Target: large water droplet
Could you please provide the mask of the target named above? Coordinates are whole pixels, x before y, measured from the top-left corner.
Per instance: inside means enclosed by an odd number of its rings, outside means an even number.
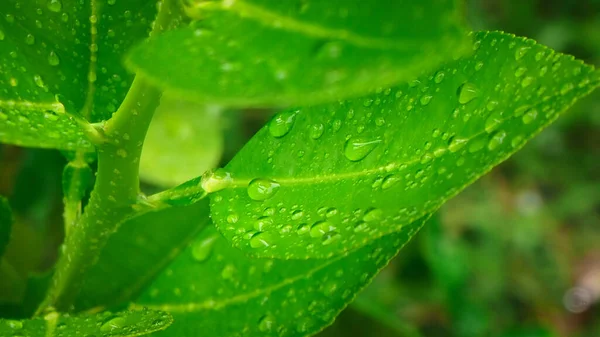
[[[463,148],[468,142],[468,139],[466,138],[452,137],[450,140],[448,148],[451,152],[456,152]]]
[[[294,123],[294,119],[296,115],[297,111],[286,111],[278,114],[269,122],[268,128],[270,133],[273,137],[278,138],[282,137],[288,134],[292,128]]]
[[[530,47],[519,47],[515,52],[515,60],[519,60],[529,51]]]
[[[487,118],[485,122],[485,126],[484,126],[487,133],[490,133],[496,130],[498,126],[502,123],[502,114],[499,112],[497,112],[492,114]]]
[[[100,326],[100,331],[107,333],[113,331],[113,330],[122,329],[126,324],[126,319],[122,317],[114,317],[103,323],[101,327]]]
[[[268,247],[272,245],[272,240],[271,236],[267,233],[261,233],[259,232],[252,236],[250,240],[250,246],[253,248],[263,248]]]
[[[432,95],[425,95],[420,98],[420,103],[423,107],[424,106],[428,105],[431,101],[433,97]]]
[[[531,109],[530,109],[523,115],[522,120],[524,124],[529,124],[533,122],[537,117],[538,116],[538,112],[537,109],[533,108]]]
[[[294,210],[291,215],[291,219],[295,221],[300,220],[304,215],[303,211],[301,210]]]
[[[208,171],[201,177],[201,185],[202,189],[208,193],[212,193],[226,188],[232,184],[233,180],[230,173],[221,168],[217,169]]]
[[[216,235],[205,238],[200,241],[195,243],[192,248],[192,255],[195,260],[199,262],[203,262],[208,259],[212,251],[214,245],[219,236]]]
[[[44,83],[40,75],[34,75],[33,80],[37,87],[43,88],[45,84]]]
[[[273,331],[275,326],[275,319],[272,315],[268,314],[266,314],[259,319],[258,323],[258,327],[259,331],[264,332],[266,332]]]
[[[25,39],[25,43],[29,45],[33,45],[35,42],[35,38],[32,34],[28,34]]]
[[[344,153],[347,159],[351,161],[359,161],[363,159],[370,153],[374,150],[377,145],[382,140],[370,140],[360,137],[356,137],[348,140],[345,144]]]
[[[60,60],[57,54],[53,51],[51,51],[48,56],[48,61],[49,65],[54,66],[55,66],[59,65],[60,61]]]
[[[491,152],[492,151],[498,148],[503,142],[506,136],[506,132],[503,130],[496,132],[490,139],[488,144],[488,148]]]
[[[280,186],[280,184],[272,180],[258,178],[251,181],[248,186],[247,191],[248,195],[252,200],[261,201],[265,200],[272,197],[278,190]]]
[[[395,175],[391,174],[387,176],[383,179],[381,186],[381,187],[383,190],[388,189],[395,185],[400,179],[400,178]]]
[[[273,225],[273,221],[271,217],[268,216],[264,216],[259,218],[254,222],[254,229],[258,231],[263,231],[267,229],[269,227]]]
[[[383,211],[381,209],[375,208],[371,208],[373,209],[368,210],[363,217],[363,221],[367,222],[371,222],[380,220],[381,219],[383,215]]]
[[[460,86],[458,90],[458,99],[459,103],[464,104],[465,104],[473,100],[479,96],[478,88],[473,84],[468,82]]]
[[[47,6],[50,11],[55,12],[57,13],[61,11],[62,7],[62,2],[61,4],[60,0],[50,0]]]
[[[319,139],[323,134],[325,129],[323,124],[322,123],[318,123],[311,126],[310,129],[309,134],[312,139]]]
[[[311,237],[318,238],[322,237],[326,234],[332,232],[336,230],[336,227],[330,223],[326,221],[320,221],[313,224],[313,225],[310,229],[310,235]]]

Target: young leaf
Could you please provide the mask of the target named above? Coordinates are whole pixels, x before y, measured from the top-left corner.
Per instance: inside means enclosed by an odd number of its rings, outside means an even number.
[[[323,1],[315,0],[253,0],[215,1],[191,0],[186,12],[197,20],[192,25],[149,40],[133,49],[127,60],[129,67],[158,85],[186,98],[195,99],[205,103],[240,106],[290,105],[315,103],[363,94],[379,86],[397,83],[416,75],[423,69],[431,69],[451,57],[465,54],[467,40],[460,21],[458,1],[452,0],[411,2],[407,1],[378,2],[374,1],[344,0]]]
[[[209,213],[208,200],[206,199],[189,206],[169,208],[140,215],[125,221],[117,232],[111,236],[95,265],[91,267],[86,276],[81,290],[74,304],[78,311],[94,307],[115,305],[130,300],[135,296],[167,265],[178,256],[182,249],[203,229],[209,224]]]
[[[572,57],[557,53],[532,41],[499,32],[475,33],[475,55],[448,64],[436,72],[395,88],[385,89],[367,97],[320,106],[285,111],[276,116],[246,145],[217,177],[208,177],[202,184],[211,192],[224,189],[211,195],[211,212],[216,225],[233,245],[253,254],[267,257],[296,258],[327,257],[362,246],[374,239],[392,232],[434,210],[465,187],[516,151],[575,102],[600,84],[600,73]]]
[[[337,315],[371,279],[421,227],[426,219],[422,219],[406,226],[399,232],[388,235],[359,250],[326,260],[288,261],[249,258],[240,251],[231,247],[212,227],[208,227],[197,237],[196,241],[159,276],[140,298],[134,307],[141,306],[167,311],[174,315],[175,323],[159,336],[198,336],[200,330],[204,335],[217,336],[306,336],[316,333],[331,323]]]
[[[26,320],[14,320],[0,319],[0,336],[52,337],[57,336],[118,336],[123,337],[144,335],[167,328],[172,322],[172,317],[164,312],[144,309],[136,311],[125,311],[114,314],[108,312],[92,315],[73,316],[51,312],[42,317]]]
[[[63,149],[90,148],[82,138],[79,130],[68,117],[60,114],[64,112],[81,117],[93,122],[107,119],[121,103],[132,81],[132,75],[127,73],[121,64],[122,54],[135,42],[148,36],[156,11],[156,1],[138,0],[116,1],[100,1],[56,0],[48,1],[26,0],[3,0],[0,4],[1,19],[0,24],[0,141],[29,146],[55,147]]]
[[[145,139],[140,164],[140,176],[142,180],[161,186],[172,187],[197,176],[198,172],[203,172],[216,167],[223,151],[224,143],[220,122],[221,109],[215,106],[206,106],[162,96],[161,104],[155,113]]]
[[[13,222],[11,209],[6,198],[0,196],[0,259],[2,258],[5,249],[9,241],[11,233],[12,223]]]

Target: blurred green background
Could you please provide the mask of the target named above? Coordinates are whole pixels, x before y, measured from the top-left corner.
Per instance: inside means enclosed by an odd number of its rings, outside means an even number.
[[[515,155],[448,203],[338,319],[335,324],[321,333],[323,337],[345,336],[436,337],[441,336],[600,337],[600,178],[600,92],[596,91],[577,105]],[[32,308],[19,304],[37,297],[35,283],[42,283],[57,256],[63,235],[62,214],[61,175],[68,153],[0,145],[0,194],[8,196],[17,220],[7,254],[0,263],[0,314],[17,317],[27,314]],[[271,115],[264,111],[222,111],[215,107],[202,107],[165,98],[151,127],[141,164],[144,192],[151,193],[199,175],[205,170],[226,163],[245,142]],[[472,29],[501,30],[532,38],[559,51],[571,54],[595,66],[600,66],[600,0],[468,0],[465,10]],[[27,290],[23,280],[28,279],[31,286]]]

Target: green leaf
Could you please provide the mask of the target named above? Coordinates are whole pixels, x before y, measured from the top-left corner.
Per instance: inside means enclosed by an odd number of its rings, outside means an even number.
[[[192,0],[187,8],[188,14],[198,20],[190,26],[151,39],[133,49],[126,62],[130,68],[161,87],[170,89],[177,95],[207,103],[237,106],[252,106],[308,104],[364,94],[374,88],[398,83],[416,75],[423,69],[430,69],[453,56],[463,55],[466,51],[467,39],[458,15],[460,6],[456,0],[371,2],[340,0],[325,1],[311,0],[256,0],[214,1]]]
[[[95,122],[109,118],[122,101],[131,83],[133,76],[125,71],[121,64],[122,55],[132,44],[148,36],[156,11],[156,1],[142,0],[115,1],[110,0],[5,0],[0,3],[0,100],[0,141],[27,146],[90,150],[91,146],[84,139],[78,126],[63,112]]]
[[[600,82],[600,73],[579,61],[528,40],[499,32],[475,33],[475,55],[450,63],[436,72],[395,88],[383,89],[367,97],[320,106],[284,111],[271,120],[236,156],[226,167],[227,172],[204,179],[203,184],[208,193],[220,190],[210,196],[213,221],[231,243],[249,253],[266,257],[293,258],[327,257],[360,247],[374,239],[397,230],[437,208],[472,182],[515,152],[580,98],[591,92]]]
[[[57,336],[101,336],[105,337],[114,336],[137,336],[144,335],[167,328],[172,323],[172,318],[169,314],[158,311],[145,309],[136,311],[126,311],[113,314],[108,312],[92,315],[73,316],[51,312],[42,317],[26,320],[14,320],[0,319],[0,336],[52,337]]]
[[[280,336],[306,336],[316,333],[331,323],[337,315],[372,278],[420,228],[426,220],[422,219],[405,227],[400,232],[388,235],[359,250],[326,260],[288,261],[249,258],[240,251],[231,247],[211,226],[205,229],[196,239],[153,283],[133,307],[143,306],[172,313],[175,319],[173,326],[159,335],[164,336]]]
[[[12,224],[13,222],[11,209],[7,199],[1,196],[0,197],[0,258],[2,258],[5,249],[10,239]]]
[[[209,216],[208,199],[189,206],[169,208],[139,215],[124,222],[116,233],[111,236],[95,265],[86,274],[82,288],[76,300],[75,307],[79,310],[85,310],[93,307],[108,306],[122,303],[137,295],[162,269],[178,256],[181,251],[203,229],[209,224]]]
[[[161,103],[154,116],[145,139],[140,164],[140,177],[147,182],[166,187],[172,187],[197,176],[199,172],[203,172],[217,166],[224,148],[224,142],[220,122],[221,109],[215,106],[206,106],[170,98],[163,96]]]

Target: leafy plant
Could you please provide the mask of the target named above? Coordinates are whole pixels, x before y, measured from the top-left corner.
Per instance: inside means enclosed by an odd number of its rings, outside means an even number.
[[[465,32],[458,2],[454,0],[381,3],[352,0],[215,0],[166,1],[127,0],[5,0],[0,6],[0,142],[61,150],[69,160],[63,172],[65,240],[49,281],[27,282],[28,293],[43,293],[43,299],[33,295],[24,297],[37,311],[0,320],[1,334],[130,336],[152,333],[167,336],[311,335],[325,328],[411,238],[442,204],[516,151],[576,102],[600,85],[600,71],[530,40],[501,32]],[[172,186],[218,161],[223,145],[217,120],[234,108],[269,107],[279,111],[224,168],[213,170],[174,187],[148,196],[140,192],[139,176],[162,186]],[[0,252],[4,251],[14,220],[4,197],[0,201]],[[191,136],[199,145],[193,160],[177,153]],[[172,131],[169,122],[177,119],[195,121],[186,130]],[[10,262],[2,260],[2,275],[10,274]]]

